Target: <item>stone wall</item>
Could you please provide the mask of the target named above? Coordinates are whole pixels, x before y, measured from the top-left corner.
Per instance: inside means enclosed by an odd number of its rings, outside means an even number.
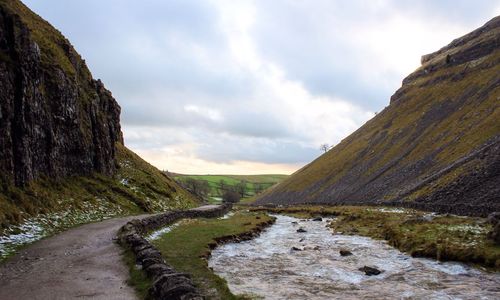
[[[141,265],[143,270],[153,283],[149,291],[149,296],[153,299],[203,299],[203,297],[197,289],[190,278],[189,274],[181,273],[176,271],[164,261],[160,251],[156,248],[144,237],[147,233],[164,227],[184,218],[210,218],[221,217],[233,207],[230,203],[209,209],[194,209],[183,211],[172,211],[148,217],[140,220],[136,219],[129,222],[122,227],[118,234],[118,240],[121,245],[131,250],[135,256],[137,263]]]

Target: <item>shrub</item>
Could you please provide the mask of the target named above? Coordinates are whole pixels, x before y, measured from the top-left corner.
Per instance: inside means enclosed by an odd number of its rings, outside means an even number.
[[[223,194],[222,199],[224,203],[235,203],[239,202],[241,198],[240,194],[234,191],[227,191]]]

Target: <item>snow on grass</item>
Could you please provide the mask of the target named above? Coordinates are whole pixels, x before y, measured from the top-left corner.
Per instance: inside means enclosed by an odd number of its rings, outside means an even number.
[[[451,231],[461,232],[465,232],[473,234],[483,234],[487,232],[487,228],[483,226],[476,224],[461,224],[457,225],[451,225],[446,228]]]
[[[234,215],[234,213],[235,212],[231,211],[227,213],[223,216],[217,219],[228,219]]]
[[[114,216],[123,214],[124,212],[120,206],[111,203],[105,199],[97,197],[92,201],[82,202],[80,208],[74,208],[58,212],[42,214],[37,216],[28,218],[23,222],[17,225],[13,225],[4,230],[0,238],[0,261],[15,253],[17,249],[23,246],[77,225],[107,219]],[[57,201],[60,204],[74,201],[71,199]]]
[[[158,230],[154,231],[147,236],[146,237],[147,240],[149,241],[153,241],[158,239],[163,235],[171,231],[176,227],[179,226],[179,222],[173,224],[162,228]]]
[[[408,213],[409,211],[405,209],[401,208],[392,208],[382,207],[380,208],[372,209],[368,209],[368,211],[374,211],[388,213]]]

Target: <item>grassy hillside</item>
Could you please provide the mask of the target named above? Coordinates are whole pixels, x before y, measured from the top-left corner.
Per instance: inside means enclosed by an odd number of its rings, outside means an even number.
[[[24,188],[16,187],[5,180],[1,180],[0,189],[0,259],[8,255],[19,246],[76,225],[96,221],[115,216],[158,212],[170,209],[182,209],[200,205],[199,201],[183,189],[172,179],[145,161],[121,144],[117,144],[117,174],[112,178],[98,174],[86,177],[82,176],[59,179],[43,178],[32,182]]]
[[[264,190],[284,180],[288,175],[273,174],[251,175],[189,175],[175,174],[173,179],[180,181],[186,180],[186,178],[192,178],[198,180],[203,180],[207,181],[210,187],[210,191],[209,196],[213,198],[218,198],[222,197],[221,185],[221,181],[230,188],[234,187],[243,181],[246,183],[246,188],[247,192],[245,197],[251,197],[255,195],[257,190],[260,188]]]
[[[459,39],[437,52],[423,57],[423,65],[404,80],[403,85],[392,97],[389,106],[332,149],[259,198],[258,203],[290,204],[305,203],[390,203],[465,214],[483,214],[500,209],[499,189],[500,173],[500,87],[500,49],[497,44],[500,33],[500,17],[497,17],[481,28]]]

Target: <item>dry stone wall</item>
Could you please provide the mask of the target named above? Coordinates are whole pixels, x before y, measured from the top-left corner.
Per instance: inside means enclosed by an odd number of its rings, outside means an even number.
[[[184,300],[189,299],[203,299],[203,297],[197,289],[188,274],[178,272],[165,263],[160,251],[151,244],[145,237],[147,233],[164,227],[184,218],[210,218],[221,217],[232,208],[232,204],[226,204],[208,209],[194,209],[183,211],[171,211],[145,218],[140,220],[136,219],[129,222],[120,229],[118,236],[118,240],[121,245],[131,250],[135,256],[137,263],[141,265],[143,270],[153,283],[149,291],[149,295],[151,299],[180,299]]]

